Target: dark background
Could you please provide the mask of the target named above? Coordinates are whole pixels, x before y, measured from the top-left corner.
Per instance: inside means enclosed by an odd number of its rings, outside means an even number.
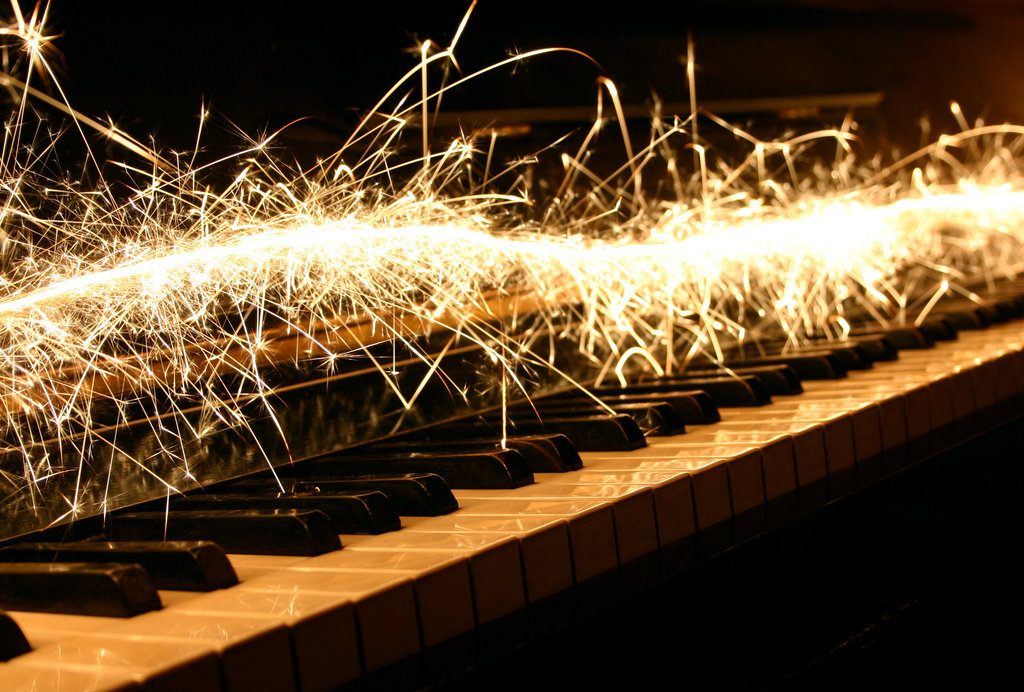
[[[523,50],[562,45],[587,52],[601,67],[573,54],[544,56],[476,81],[445,98],[445,110],[593,105],[598,75],[607,74],[617,83],[625,103],[643,104],[655,93],[668,103],[688,101],[684,65],[687,27],[692,29],[696,47],[698,100],[882,91],[883,106],[862,116],[871,131],[864,133],[870,147],[912,149],[922,140],[921,117],[929,118],[933,132],[957,129],[947,110],[949,99],[959,99],[969,120],[1024,122],[1024,4],[1018,0],[930,1],[790,0],[624,3],[610,11],[591,3],[480,0],[456,53],[464,70],[471,71]],[[50,28],[59,33],[57,68],[72,105],[93,117],[109,114],[117,124],[140,139],[153,134],[161,148],[182,149],[193,147],[201,104],[210,105],[215,116],[203,141],[210,154],[231,151],[243,142],[236,129],[253,136],[305,117],[279,141],[298,156],[332,153],[365,110],[418,59],[412,48],[425,37],[447,46],[470,2],[321,2],[250,0],[186,0],[155,2],[51,0]],[[821,124],[840,115],[824,113]]]

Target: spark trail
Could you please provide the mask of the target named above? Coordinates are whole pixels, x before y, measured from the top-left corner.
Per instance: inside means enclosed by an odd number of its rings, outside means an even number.
[[[428,377],[443,376],[418,344],[424,335],[451,333],[480,344],[493,356],[495,370],[528,391],[517,361],[545,364],[530,348],[540,331],[554,329],[606,374],[640,351],[663,372],[684,367],[696,353],[719,359],[726,343],[782,339],[794,347],[812,336],[842,337],[852,320],[869,319],[886,324],[912,321],[943,292],[970,294],[969,280],[1016,276],[1024,236],[1024,191],[1018,165],[1023,130],[1012,126],[985,127],[949,136],[887,168],[859,166],[847,130],[816,133],[778,142],[751,141],[751,154],[736,164],[712,164],[699,144],[688,176],[677,153],[692,142],[694,119],[654,120],[649,147],[629,154],[618,176],[601,177],[586,167],[586,150],[563,156],[565,175],[547,209],[527,214],[532,201],[519,164],[493,172],[490,149],[484,164],[472,136],[438,147],[423,143],[423,156],[399,162],[389,153],[410,122],[441,94],[427,92],[379,117],[401,86],[426,81],[426,68],[453,59],[455,46],[427,56],[393,88],[340,152],[312,171],[294,171],[272,158],[264,139],[233,159],[205,165],[175,165],[109,127],[145,164],[122,164],[138,185],[120,197],[102,180],[88,192],[37,171],[50,145],[44,139],[26,147],[35,72],[48,72],[42,13],[25,19],[14,4],[15,19],[0,31],[24,78],[4,77],[7,87],[21,85],[0,156],[0,241],[0,403],[7,460],[1,469],[13,493],[40,488],[55,474],[82,473],[99,432],[147,415],[162,432],[172,427],[159,420],[198,410],[198,417],[246,431],[254,399],[273,418],[275,387],[266,376],[284,363],[324,375],[349,359],[372,357],[381,377],[410,405],[414,399],[372,349],[382,343],[407,348],[429,364]],[[678,176],[675,200],[646,199],[642,177],[647,161],[661,157]],[[214,193],[201,179],[207,168],[238,166],[232,183]],[[496,318],[490,302],[523,298],[512,327]],[[105,128],[51,97],[75,127]],[[824,168],[807,150],[832,145],[834,166]],[[170,437],[204,437],[203,426],[179,425]],[[177,443],[152,452],[188,465]],[[591,136],[606,126],[600,101]],[[599,84],[621,111],[608,81]]]

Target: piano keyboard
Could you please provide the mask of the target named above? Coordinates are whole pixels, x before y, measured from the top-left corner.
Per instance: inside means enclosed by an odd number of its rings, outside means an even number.
[[[1024,327],[1017,321],[970,332],[926,350],[901,350],[897,360],[850,372],[843,380],[803,381],[803,393],[776,397],[767,406],[721,409],[721,422],[689,426],[686,434],[648,438],[646,448],[619,452],[582,452],[583,468],[563,473],[535,473],[535,483],[510,490],[454,490],[460,509],[442,516],[402,518],[403,529],[381,535],[341,535],[343,549],[316,556],[229,555],[240,584],[214,592],[160,591],[164,608],[128,618],[10,612],[33,649],[0,665],[0,688],[7,690],[290,690],[316,692],[359,682],[432,679],[451,658],[516,639],[531,629],[568,619],[576,608],[601,607],[624,589],[640,588],[807,513],[1019,415],[1024,409]]]

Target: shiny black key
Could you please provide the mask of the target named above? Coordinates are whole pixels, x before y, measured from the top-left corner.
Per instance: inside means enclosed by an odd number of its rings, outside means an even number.
[[[279,469],[282,473],[313,479],[363,476],[376,474],[391,475],[406,473],[434,473],[442,477],[451,488],[481,489],[510,489],[533,483],[533,474],[520,452],[510,450],[440,453],[420,452],[398,456],[355,453],[329,455],[308,460],[290,467]],[[481,436],[478,429],[474,437]]]
[[[927,337],[933,341],[953,341],[957,339],[958,328],[949,320],[941,316],[931,316],[922,322],[918,327]]]
[[[1008,319],[1019,319],[1024,316],[1024,302],[1019,294],[1015,296],[1005,296],[994,300],[993,304],[996,309]]]
[[[303,480],[292,478],[281,479],[287,493],[333,493],[345,491],[378,491],[384,493],[400,516],[440,516],[458,509],[458,504],[449,487],[439,475],[423,473],[392,476],[369,476],[346,479],[324,480]],[[251,493],[259,492],[272,493],[278,492],[278,483],[271,479],[255,479],[234,482],[217,488],[217,492],[224,493],[234,492]]]
[[[600,395],[609,394],[651,393],[678,391],[681,388],[702,390],[709,396],[717,407],[736,406],[740,407],[759,406],[771,403],[771,397],[757,377],[732,376],[710,377],[689,377],[684,375],[674,377],[671,383],[663,383],[656,380],[631,384],[626,387],[605,386],[595,389]]]
[[[873,363],[863,348],[856,344],[847,343],[842,344],[834,343],[806,349],[796,349],[793,354],[798,356],[808,354],[828,353],[835,356],[845,370],[864,370],[873,368]]]
[[[582,462],[576,449],[565,435],[543,434],[527,436],[508,437],[503,444],[494,438],[458,439],[431,439],[431,435],[437,435],[436,431],[428,429],[423,431],[428,439],[412,441],[396,441],[371,445],[361,449],[374,453],[407,453],[418,450],[427,451],[457,451],[514,449],[522,455],[530,469],[535,473],[548,472],[563,472],[576,470],[582,467]]]
[[[666,402],[657,400],[621,402],[613,404],[605,403],[617,414],[622,414],[631,416],[646,434],[660,436],[681,434],[685,433],[685,426],[671,405]],[[550,401],[541,400],[528,404],[520,404],[510,410],[513,416],[517,417],[540,414],[542,420],[552,417],[561,418],[600,415],[605,411],[594,400],[585,400],[578,403],[562,401]]]
[[[853,340],[844,341],[819,341],[808,346],[794,349],[785,353],[798,356],[807,354],[812,355],[823,353],[832,353],[846,370],[864,370],[871,369],[875,360],[872,356],[869,348]]]
[[[565,418],[547,417],[542,421],[536,418],[536,413],[530,415],[508,420],[508,433],[516,435],[527,435],[553,433],[565,435],[579,451],[630,451],[646,446],[646,440],[640,428],[632,417],[625,415],[600,415]],[[488,421],[457,423],[440,427],[438,431],[447,431],[454,435],[475,436],[487,435],[492,436],[501,435],[502,423],[496,418]]]
[[[759,380],[770,396],[787,396],[802,393],[803,389],[798,375],[790,366],[783,364],[775,364],[731,369],[734,375],[755,377]],[[725,373],[720,369],[711,370],[687,371],[685,376],[692,377],[721,377]],[[676,381],[677,376],[664,376],[657,381],[670,383]],[[680,383],[685,385],[685,379]]]
[[[880,335],[861,336],[848,338],[848,342],[854,344],[859,347],[868,358],[873,362],[890,362],[898,359],[898,349],[887,335],[878,334]]]
[[[814,380],[837,379],[845,377],[848,369],[837,354],[829,351],[807,352],[797,354],[786,354],[766,356],[750,359],[727,361],[724,366],[732,368],[769,364],[786,364],[793,368],[802,380]]]
[[[929,335],[926,329],[913,326],[904,326],[902,327],[891,327],[886,329],[882,332],[885,336],[894,346],[898,350],[912,350],[930,348],[934,346],[936,340],[934,335]]]
[[[761,344],[761,351],[753,351],[749,349],[726,354],[725,362],[727,367],[734,369],[733,363],[748,362],[755,364],[788,364],[787,358],[815,357],[821,355],[830,354],[836,359],[844,371],[870,369],[873,362],[864,349],[857,344],[847,341],[841,342],[818,340],[807,346],[794,348],[782,342],[772,342]],[[740,367],[744,371],[751,366]]]
[[[990,323],[983,311],[973,308],[970,308],[947,312],[945,311],[937,315],[951,325],[954,329],[967,331],[984,329],[988,327]]]
[[[161,608],[161,603],[155,587],[146,571],[137,564],[12,562],[0,564],[0,608],[12,610],[112,617],[126,617]]]
[[[978,303],[968,300],[959,300],[948,302],[941,302],[938,307],[944,315],[966,313],[976,315],[978,320],[985,327],[995,324],[1007,323],[1009,317],[992,302],[984,302]]]
[[[22,543],[0,549],[0,562],[95,562],[137,564],[145,569],[158,589],[206,591],[227,587],[239,583],[234,570],[220,546],[209,541],[172,541],[130,542],[86,541],[71,543]]]
[[[608,394],[598,390],[593,393],[596,397],[613,408],[617,402],[627,403],[636,402],[664,402],[672,406],[680,420],[684,424],[707,424],[720,420],[720,415],[714,402],[706,392],[695,390],[682,386],[674,389],[670,387],[658,392],[648,393]],[[561,400],[577,403],[593,402],[576,388],[542,398],[537,401]]]
[[[223,509],[284,509],[319,510],[329,517],[336,533],[359,534],[380,534],[401,528],[399,516],[385,494],[375,491],[353,491],[348,492],[286,493],[247,494],[243,493],[208,494],[193,493],[186,497],[174,500],[171,506],[172,513],[178,510]]]
[[[109,533],[114,540],[151,541],[166,540],[209,540],[218,544],[228,553],[240,553],[313,556],[340,549],[341,545],[328,517],[320,511],[284,509],[280,510],[253,509],[249,510],[180,510],[168,515],[162,512],[136,512],[112,515],[109,524]]]
[[[7,613],[0,611],[0,662],[4,662],[31,650],[26,638],[17,623],[13,621]]]

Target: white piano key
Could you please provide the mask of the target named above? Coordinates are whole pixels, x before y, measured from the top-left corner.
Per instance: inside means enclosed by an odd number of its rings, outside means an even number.
[[[200,595],[192,600],[171,606],[170,612],[212,617],[256,614],[277,620],[288,627],[295,657],[295,666],[300,689],[304,692],[327,692],[359,678],[362,672],[359,656],[359,644],[356,623],[355,607],[349,595],[309,591],[300,589],[260,590],[233,588]]]
[[[588,452],[583,454],[584,466],[582,470],[559,474],[535,474],[541,487],[530,494],[547,495],[558,493],[566,497],[586,496],[607,497],[618,492],[617,486],[634,487],[638,482],[650,487],[653,493],[655,521],[659,548],[662,553],[663,566],[675,571],[692,563],[696,557],[697,520],[694,497],[693,480],[689,472],[694,466],[692,461],[680,464],[662,463],[658,461],[632,457],[630,452]],[[726,483],[724,503],[729,504],[729,490]],[[760,493],[760,482],[756,489]]]
[[[771,528],[797,516],[797,482],[793,440],[789,434],[770,433],[762,434],[758,431],[738,431],[725,429],[712,425],[698,431],[670,438],[662,438],[651,443],[651,448],[669,453],[709,456],[705,449],[709,447],[739,446],[756,448],[760,454],[764,499],[765,525]]]
[[[469,563],[477,625],[486,625],[523,610],[526,604],[519,544],[514,538],[497,534],[479,533],[432,533],[404,530],[375,536],[344,536],[345,550],[351,552],[395,551],[405,554],[420,551],[444,551],[466,558]]]
[[[697,533],[698,554],[709,555],[727,547],[733,541],[733,516],[739,516],[742,529],[753,535],[764,528],[764,490],[760,452],[753,448],[738,446],[709,446],[704,450],[709,456],[703,457],[690,454],[671,456],[647,448],[625,453],[592,452],[583,454],[585,468],[592,472],[670,470],[685,473],[690,481],[677,490],[673,486],[684,481],[662,481],[670,490],[670,496],[679,498],[685,505],[677,511],[667,505],[667,499],[659,503],[663,515],[669,515],[666,525],[684,527],[691,510]],[[686,502],[686,490],[690,491],[692,509]]]
[[[844,426],[835,423],[830,431],[828,423],[823,423],[826,427],[825,438],[828,458],[830,499],[835,499],[850,492],[856,487],[869,484],[880,478],[882,458],[882,414],[877,403],[865,397],[859,397],[847,394],[830,397],[821,394],[803,399],[804,394],[792,400],[779,401],[779,410],[796,408],[812,419],[819,420],[829,413],[836,413],[838,418],[848,419],[851,430],[848,437]],[[849,456],[843,449],[852,450],[854,464],[848,465]]]
[[[789,436],[792,442],[797,486],[798,512],[802,514],[826,503],[828,496],[828,469],[824,427],[815,421],[793,420],[784,423],[767,421],[754,422],[748,419],[741,421],[726,420],[716,424],[716,429],[731,432],[753,431],[765,434],[783,433]]]
[[[295,566],[308,558],[305,557],[277,555],[230,554],[230,561],[240,582],[244,582],[257,576]],[[348,546],[343,541],[342,546]]]
[[[352,601],[358,628],[363,673],[372,673],[419,653],[421,645],[413,579],[405,572],[361,570],[311,570],[287,568],[280,571],[256,577],[230,590],[263,592],[287,597],[294,593],[327,595],[326,601],[340,607],[343,601]]]
[[[0,664],[0,688],[6,692],[142,692],[138,681],[130,677],[122,670],[107,670],[91,667],[77,668],[62,664],[58,656],[51,663],[25,664],[18,659]]]
[[[827,473],[828,500],[836,499],[852,491],[854,480],[854,471],[857,461],[854,446],[853,419],[842,404],[833,402],[824,405],[801,407],[796,401],[778,400],[769,407],[754,409],[728,409],[728,420],[735,422],[749,421],[755,424],[762,422],[788,424],[794,421],[814,424],[822,427]]]
[[[687,470],[669,468],[664,464],[657,470],[646,470],[641,468],[621,469],[615,458],[602,460],[599,453],[588,453],[586,465],[580,470],[558,474],[537,474],[537,485],[519,489],[520,496],[556,498],[605,498],[613,501],[613,507],[621,510],[628,508],[621,498],[637,494],[638,489],[650,490],[653,505],[648,507],[646,493],[642,495],[644,503],[637,503],[635,517],[631,520],[627,512],[621,511],[615,514],[616,542],[620,560],[626,562],[647,556],[659,548],[667,548],[685,540],[693,541],[696,530],[691,478]],[[473,496],[478,496],[488,491],[472,491]],[[692,553],[694,546],[690,544],[689,549]]]
[[[465,516],[490,517],[546,516],[553,520],[565,522],[568,530],[569,547],[572,555],[573,583],[578,585],[615,570],[619,565],[616,542],[615,521],[609,491],[602,497],[557,496],[550,498],[551,492],[540,492],[540,497],[536,497],[541,486],[536,484],[507,492],[498,492],[486,490],[452,490],[461,505],[458,514]]]
[[[211,647],[201,642],[182,640],[163,640],[155,647],[151,641],[94,634],[79,636],[64,640],[57,646],[47,647],[27,653],[18,659],[19,664],[38,667],[58,667],[63,670],[76,670],[82,672],[121,674],[138,682],[140,688],[146,692],[171,692],[177,690],[188,690],[192,692],[222,692],[217,652]]]
[[[474,514],[525,513],[538,512],[563,516],[568,523],[573,560],[574,578],[577,585],[614,571],[621,566],[655,554],[658,546],[653,494],[647,484],[609,484],[601,486],[572,483],[573,473],[565,474],[539,474],[536,484],[518,489],[506,495],[486,490],[456,490],[456,495],[464,511]]]
[[[865,470],[860,484],[869,483],[881,476],[890,474],[906,466],[908,458],[908,441],[912,436],[926,436],[930,424],[923,411],[912,423],[908,420],[908,404],[900,385],[893,386],[889,382],[876,387],[869,382],[855,380],[850,388],[843,392],[843,410],[847,409],[846,398],[855,391],[859,396],[873,401],[878,421],[879,463],[876,476],[874,467]],[[810,401],[821,401],[836,389],[820,386],[826,383],[816,382],[809,386]],[[860,431],[864,430],[865,421],[861,421]],[[874,426],[870,430],[873,437]],[[862,433],[855,431],[855,436]]]
[[[417,607],[421,647],[427,649],[472,630],[475,626],[468,559],[445,551],[354,551],[342,550],[311,558],[289,571],[318,572],[325,571],[342,575],[369,571],[408,577],[412,581]]]
[[[7,611],[25,635],[33,649],[39,649],[66,639],[85,634],[91,633],[120,620],[108,617],[13,611]]]
[[[117,639],[145,639],[158,646],[183,640],[207,645],[218,654],[221,674],[226,692],[233,692],[254,689],[278,689],[287,692],[295,689],[294,667],[288,631],[276,618],[246,613],[205,615],[167,608],[111,623],[98,630],[95,635]]]
[[[528,603],[536,604],[570,590],[574,583],[568,525],[562,517],[538,515],[510,516],[472,516],[457,512],[439,517],[413,518],[402,518],[407,527],[402,530],[410,533],[483,534],[514,537],[518,542],[523,573],[525,595]]]

